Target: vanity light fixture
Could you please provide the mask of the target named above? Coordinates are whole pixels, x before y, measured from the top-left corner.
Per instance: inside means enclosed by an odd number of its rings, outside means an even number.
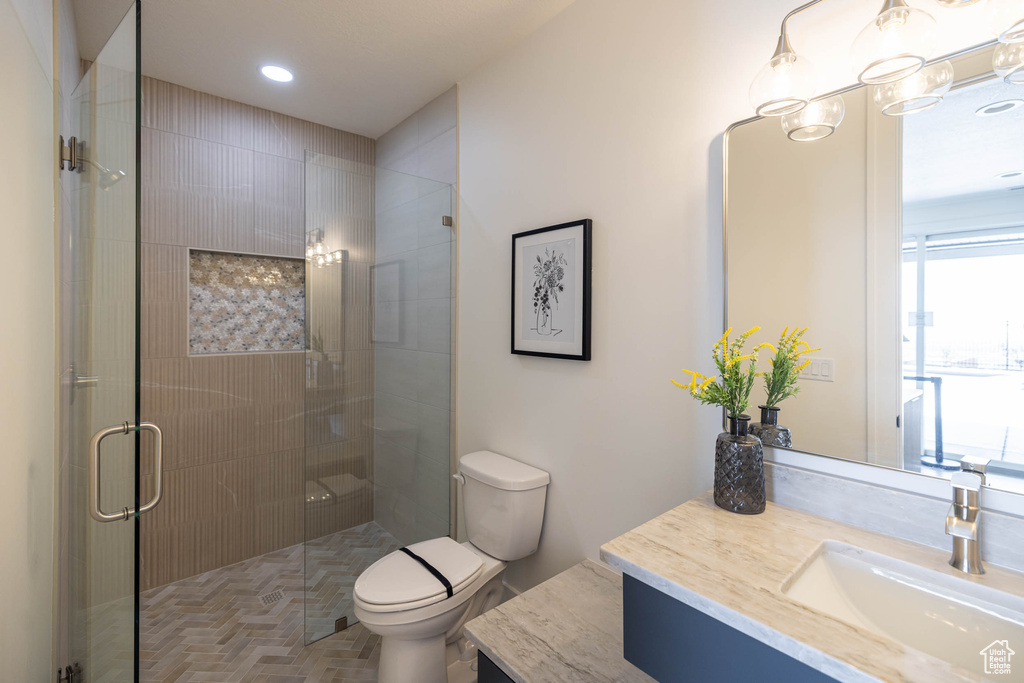
[[[862,84],[878,84],[892,82],[909,76],[922,68],[934,50],[935,19],[929,13],[908,6],[904,0],[885,0],[882,10],[860,33],[853,43],[851,54],[858,79]]]
[[[276,82],[291,82],[294,77],[291,71],[280,66],[274,65],[263,65],[260,70],[265,77]]]
[[[822,1],[814,0],[790,12],[783,20],[777,47],[770,61],[761,68],[750,87],[749,94],[751,103],[759,116],[781,116],[797,112],[806,107],[816,91],[816,74],[814,66],[808,58],[796,54],[789,40],[787,29],[787,21],[794,15]]]
[[[851,56],[861,84],[874,86],[871,96],[886,116],[901,116],[926,110],[939,104],[952,87],[955,74],[951,61],[929,64],[928,60],[935,48],[936,20],[925,11],[909,6],[905,0],[884,0],[881,11],[858,35],[851,48]],[[795,53],[788,38],[787,23],[791,17],[823,1],[813,0],[788,13],[783,21],[777,48],[771,60],[760,71],[750,87],[750,101],[761,117],[780,116],[783,130],[793,141],[812,141],[831,135],[842,120],[845,110],[844,101],[826,97],[814,102],[814,70],[809,60]],[[991,22],[1011,28],[1002,31],[993,59],[993,70],[1009,84],[1024,84],[1024,0],[988,0]],[[949,9],[977,5],[982,0],[934,0],[938,4]],[[992,115],[1005,110],[989,105],[977,115]],[[818,103],[816,108],[805,113],[813,102]]]
[[[993,71],[1008,84],[1015,85],[1024,84],[1024,41],[1015,43],[999,43],[994,51],[993,60]]]
[[[790,140],[801,142],[807,142],[819,140],[829,136],[835,131],[844,118],[845,112],[845,103],[841,95],[834,96],[813,100],[803,109],[798,112],[783,116],[781,122],[782,128]]]
[[[976,115],[980,117],[985,117],[999,115],[1016,109],[1024,105],[1024,100],[1018,99],[1012,99],[991,103],[980,108],[976,111]]]
[[[988,0],[987,9],[989,26],[1001,43],[1017,43],[1024,42],[1024,5],[1018,0]]]
[[[922,112],[936,106],[951,89],[954,77],[954,70],[951,62],[944,61],[929,65],[917,72],[895,82],[874,86],[872,95],[874,102],[886,116],[900,116]]]

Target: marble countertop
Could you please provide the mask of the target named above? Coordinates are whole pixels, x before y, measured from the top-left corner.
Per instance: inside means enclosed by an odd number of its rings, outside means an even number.
[[[517,683],[656,683],[651,678],[622,658],[622,604],[621,575],[593,561],[585,561],[467,623],[466,634],[486,655]]]
[[[943,681],[984,681],[981,671],[969,672],[872,632],[850,625],[794,601],[781,593],[781,587],[824,540],[839,541],[977,583],[1024,596],[1024,576],[987,564],[985,576],[972,578],[948,566],[949,552],[902,540],[771,503],[763,514],[750,516],[731,513],[715,506],[710,492],[680,506],[602,546],[601,558],[617,569],[838,680],[846,682],[874,681],[936,683]]]

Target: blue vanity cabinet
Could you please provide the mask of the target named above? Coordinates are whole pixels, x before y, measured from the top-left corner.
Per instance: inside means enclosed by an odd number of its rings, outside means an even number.
[[[834,679],[628,575],[623,575],[624,656],[626,660],[662,683],[745,683],[765,681],[785,681],[789,683],[833,683]]]
[[[477,651],[478,671],[478,683],[515,683],[513,679],[506,674],[490,659],[483,653],[483,652]]]

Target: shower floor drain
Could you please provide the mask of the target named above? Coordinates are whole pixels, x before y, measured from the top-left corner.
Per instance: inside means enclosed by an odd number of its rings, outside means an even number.
[[[258,598],[263,606],[269,606],[281,600],[284,596],[282,590],[277,590],[261,595]]]

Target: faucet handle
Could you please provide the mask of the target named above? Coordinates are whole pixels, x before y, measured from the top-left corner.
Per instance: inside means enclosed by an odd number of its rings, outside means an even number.
[[[986,484],[986,472],[990,459],[979,456],[971,455],[965,455],[961,460],[960,464],[961,468],[961,472],[969,472],[980,476],[982,485]]]

